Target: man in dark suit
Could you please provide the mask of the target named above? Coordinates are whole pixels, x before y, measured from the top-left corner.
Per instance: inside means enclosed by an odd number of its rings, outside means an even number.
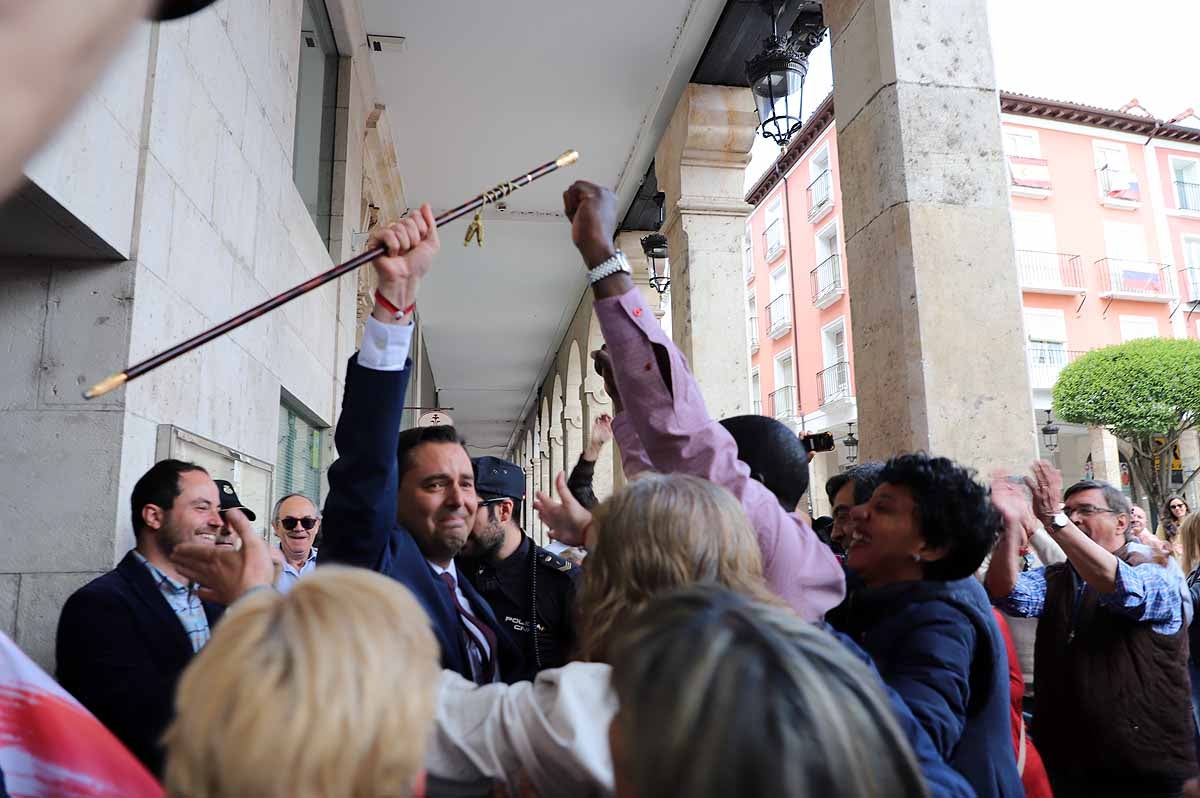
[[[442,650],[442,665],[478,683],[489,683],[519,672],[520,652],[486,602],[456,568],[454,558],[469,537],[477,506],[472,463],[461,439],[452,427],[419,428],[400,432],[405,393],[412,362],[408,357],[417,289],[439,247],[432,212],[424,205],[419,213],[374,232],[367,248],[384,245],[389,254],[372,262],[379,280],[374,309],[366,324],[360,351],[349,361],[342,410],[334,438],[339,455],[328,471],[329,492],[323,512],[323,544],[319,564],[340,563],[369,568],[394,578],[411,590],[428,614]]]
[[[212,545],[223,526],[217,486],[202,467],[176,460],[163,460],[151,468],[135,485],[131,498],[131,513],[137,544],[114,569],[76,591],[63,606],[57,633],[57,679],[155,774],[162,777],[163,751],[159,741],[172,716],[174,689],[179,676],[197,650],[205,644],[223,608],[201,601],[194,587],[168,559],[176,545],[190,541]]]

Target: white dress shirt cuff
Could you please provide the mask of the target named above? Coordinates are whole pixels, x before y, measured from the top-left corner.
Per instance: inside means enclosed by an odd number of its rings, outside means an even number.
[[[367,316],[362,343],[357,358],[358,364],[366,368],[383,371],[400,371],[404,369],[409,354],[414,328],[414,324],[386,324],[377,320],[372,316]]]

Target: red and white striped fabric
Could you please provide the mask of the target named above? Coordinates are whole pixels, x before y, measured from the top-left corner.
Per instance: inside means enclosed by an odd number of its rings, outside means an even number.
[[[0,633],[0,767],[9,798],[161,798],[163,791],[155,779],[101,723],[33,662],[6,636]]]

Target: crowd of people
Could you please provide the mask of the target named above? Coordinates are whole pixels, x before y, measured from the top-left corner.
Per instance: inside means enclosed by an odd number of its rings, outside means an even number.
[[[952,460],[918,452],[857,466],[810,487],[806,447],[783,423],[759,415],[713,420],[683,357],[659,327],[613,243],[617,204],[611,191],[581,181],[564,195],[571,232],[589,274],[605,346],[593,356],[616,413],[599,419],[572,475],[557,474],[554,493],[526,497],[523,469],[499,457],[472,457],[450,426],[401,430],[417,292],[440,247],[429,207],[372,234],[379,293],[358,354],[351,358],[324,507],[299,494],[279,498],[269,521],[276,545],[255,532],[234,487],[189,462],[159,461],[136,483],[129,501],[137,544],[114,569],[71,595],[58,622],[56,687],[42,674],[40,688],[101,725],[43,722],[22,740],[61,740],[19,760],[0,752],[4,784],[12,795],[52,795],[71,767],[118,795],[261,796],[539,795],[544,796],[923,796],[1156,798],[1196,793],[1199,693],[1190,626],[1200,591],[1200,523],[1178,496],[1168,501],[1156,536],[1118,488],[1092,480],[1064,487],[1058,470],[1039,461],[1024,478],[998,473],[986,483]],[[615,440],[628,484],[601,501],[591,487],[594,466],[608,440]],[[535,544],[520,523],[528,499],[564,552],[585,552],[582,564]],[[106,767],[72,763],[84,734],[107,737]],[[809,488],[827,492],[833,516],[813,524],[798,507]],[[6,640],[0,672],[36,672]]]

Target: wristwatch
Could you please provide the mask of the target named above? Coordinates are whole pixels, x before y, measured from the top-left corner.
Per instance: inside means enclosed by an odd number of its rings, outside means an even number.
[[[619,272],[632,273],[631,267],[622,251],[617,250],[614,255],[590,270],[589,275],[589,284],[594,284],[610,276]]]
[[[1052,520],[1051,524],[1055,532],[1060,532],[1070,523],[1070,521],[1067,515],[1061,511],[1060,511],[1055,514]]]

